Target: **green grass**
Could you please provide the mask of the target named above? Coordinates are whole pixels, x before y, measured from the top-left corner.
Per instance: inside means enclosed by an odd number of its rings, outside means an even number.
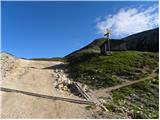
[[[37,60],[42,61],[61,61],[65,62],[66,61],[65,58],[55,57],[57,58],[33,58],[30,60],[36,60],[39,61]]]
[[[150,118],[153,119],[157,119],[159,116],[159,82],[158,75],[156,78],[151,80],[147,80],[143,82],[138,83],[127,87],[122,88],[113,92],[112,95],[112,101],[109,102],[105,104],[106,108],[110,111],[115,113],[116,114],[125,112],[133,118],[141,118],[146,119]],[[119,110],[120,109],[122,110]]]
[[[83,53],[75,54],[75,55],[68,58],[68,61],[71,63],[68,65],[68,69],[71,77],[75,80],[88,85],[91,88],[100,88],[112,86],[116,85],[121,83],[121,81],[115,77],[112,76],[114,75],[124,77],[127,79],[132,80],[138,79],[142,77],[146,76],[146,72],[145,75],[142,71],[143,68],[146,67],[149,69],[153,69],[158,66],[158,53],[147,52],[129,51],[114,51],[112,55],[108,56],[106,56],[96,53]]]

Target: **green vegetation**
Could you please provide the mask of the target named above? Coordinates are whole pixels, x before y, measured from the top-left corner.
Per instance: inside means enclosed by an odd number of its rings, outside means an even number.
[[[151,80],[147,80],[143,82],[138,83],[127,87],[122,88],[113,92],[112,95],[112,99],[111,101],[104,104],[109,111],[114,113],[115,114],[119,114],[121,113],[126,114],[126,115],[131,117],[132,118],[141,118],[145,119],[147,118],[158,119],[159,115],[159,82],[158,75],[156,78]]]
[[[71,76],[75,80],[88,85],[91,88],[100,88],[112,86],[116,85],[121,83],[122,81],[116,77],[114,76],[116,76],[130,80],[133,80],[141,78],[147,75],[148,72],[153,69],[157,67],[158,67],[158,53],[147,52],[129,51],[114,51],[112,55],[108,56],[106,56],[96,53],[78,53],[67,58],[69,62],[68,69]],[[147,70],[147,73],[143,71]]]
[[[54,58],[33,58],[30,60],[34,60],[45,61],[64,61],[65,63],[65,58],[56,57]]]

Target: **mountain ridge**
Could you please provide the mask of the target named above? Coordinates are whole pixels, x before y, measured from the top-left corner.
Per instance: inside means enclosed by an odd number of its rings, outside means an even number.
[[[152,30],[147,30],[142,32],[136,33],[134,34],[121,39],[110,39],[111,43],[111,51],[112,49],[112,44],[113,42],[117,42],[117,43],[121,41],[122,42],[127,42],[127,46],[126,44],[127,50],[134,50],[143,51],[154,52],[158,52],[159,50],[159,26],[158,28],[150,29]],[[94,40],[89,44],[69,54],[64,57],[67,58],[72,56],[77,53],[87,52],[91,52],[91,53],[93,52],[100,53],[100,47],[106,40],[106,38],[102,37],[103,38],[99,38]],[[154,34],[155,35],[153,39],[151,38]]]

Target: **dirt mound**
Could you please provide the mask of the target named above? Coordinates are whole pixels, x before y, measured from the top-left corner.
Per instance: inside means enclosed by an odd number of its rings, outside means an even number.
[[[2,79],[0,80],[3,80],[6,76],[10,74],[11,71],[15,66],[16,61],[15,63],[16,59],[17,58],[12,55],[4,52],[3,52],[1,54],[0,52],[0,57],[1,71],[1,75]]]

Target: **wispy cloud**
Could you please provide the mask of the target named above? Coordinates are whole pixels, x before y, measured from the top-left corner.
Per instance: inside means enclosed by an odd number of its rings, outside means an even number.
[[[156,4],[152,6],[147,8],[148,9],[143,9],[142,7],[134,8],[128,8],[130,9],[123,8],[119,10],[116,14],[111,14],[107,16],[102,20],[102,19],[98,21],[97,22],[96,26],[100,34],[104,34],[106,28],[110,28],[112,31],[112,37],[115,38],[121,38],[134,33],[140,32],[146,30],[151,29],[157,26],[158,26],[159,22],[158,17],[158,5]]]

